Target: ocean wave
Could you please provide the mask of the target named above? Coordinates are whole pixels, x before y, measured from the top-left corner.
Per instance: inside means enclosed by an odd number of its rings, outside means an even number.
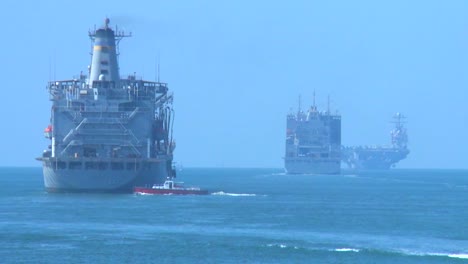
[[[342,252],[360,252],[360,249],[350,248],[337,248],[331,251]]]
[[[299,249],[299,247],[295,246],[289,246],[285,244],[280,244],[273,243],[265,245],[268,247],[275,247],[284,249],[286,248],[290,248]]]
[[[440,257],[451,258],[464,259],[468,259],[468,253],[454,253],[440,252],[434,251],[436,252],[426,251],[419,251],[399,250],[388,250],[387,252],[395,253],[404,255],[409,256],[430,257]]]
[[[468,254],[463,253],[461,254],[448,254],[448,257],[453,258],[468,259]]]
[[[288,175],[284,172],[278,172],[276,173],[272,173],[269,175],[276,176],[281,176]]]
[[[409,256],[431,257],[444,257],[451,258],[464,259],[468,259],[468,253],[443,253],[421,252],[413,252],[394,250],[382,250],[368,249],[348,248],[335,248],[328,251],[341,252],[353,252],[357,253],[362,252],[375,252],[388,253],[392,253],[401,254]]]
[[[281,243],[271,243],[263,246],[284,249],[302,249],[314,251],[320,251],[343,252],[350,252],[354,253],[365,252],[369,253],[370,252],[376,252],[387,253],[401,254],[409,256],[432,257],[442,257],[462,259],[468,259],[468,253],[442,253],[420,252],[414,252],[394,250],[389,250],[363,249],[343,247],[338,248],[308,247],[305,248],[287,244]]]
[[[255,194],[239,193],[225,193],[227,192],[219,191],[221,192],[217,192],[211,193],[211,195],[228,196],[243,196],[247,197],[254,196],[258,196]]]
[[[429,256],[446,257],[453,258],[464,259],[468,259],[468,253],[423,253],[421,254],[415,254],[418,255]]]
[[[149,195],[153,195],[151,194],[140,192],[136,192],[135,191],[134,196],[139,196],[142,195],[140,196]]]
[[[289,245],[281,243],[269,243],[271,244],[267,244],[266,247],[274,247],[284,249],[290,248],[291,249],[300,249],[314,251],[324,251],[343,252],[355,252],[357,253],[361,251],[360,249],[352,248],[333,248],[313,247],[301,247],[293,245]]]

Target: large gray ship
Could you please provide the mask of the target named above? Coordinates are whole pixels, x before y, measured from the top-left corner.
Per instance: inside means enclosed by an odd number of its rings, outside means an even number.
[[[408,140],[407,131],[404,125],[404,121],[405,117],[399,113],[395,114],[393,123],[395,124],[394,129],[390,132],[391,136],[391,145],[387,146],[362,146],[342,147],[342,161],[347,164],[349,168],[360,170],[387,170],[395,166],[401,160],[405,159],[410,152],[407,145]]]
[[[119,43],[122,39],[131,35],[110,27],[108,18],[103,27],[89,31],[89,36],[92,42],[92,57],[88,75],[82,74],[73,79],[48,82],[47,88],[52,102],[50,124],[44,131],[45,137],[50,139],[50,145],[38,160],[42,161],[45,189],[50,192],[132,192],[133,186],[145,186],[162,183],[168,177],[175,177],[175,172],[172,163],[175,144],[172,138],[172,128],[174,116],[172,105],[173,96],[169,93],[167,83],[145,81],[133,74],[124,78],[120,77],[118,61]]]
[[[297,113],[290,113],[287,117],[286,149],[285,158],[285,169],[288,174],[340,174],[341,130],[341,115],[331,113],[329,107],[327,111],[319,111],[315,104],[315,94],[314,97],[314,102],[307,112],[302,111],[299,102],[299,108]]]

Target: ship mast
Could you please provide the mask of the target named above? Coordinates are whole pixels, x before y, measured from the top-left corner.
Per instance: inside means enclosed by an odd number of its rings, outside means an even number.
[[[315,109],[316,105],[316,95],[315,90],[314,88],[313,97],[313,106]]]
[[[404,126],[405,121],[402,121],[407,118],[399,112],[393,116],[394,121],[391,122],[395,124],[394,128],[391,132],[391,136],[392,144],[394,147],[401,148],[406,148],[408,139],[407,138],[407,134],[406,130]]]
[[[298,100],[298,115],[302,112],[301,101],[301,95],[299,95]]]

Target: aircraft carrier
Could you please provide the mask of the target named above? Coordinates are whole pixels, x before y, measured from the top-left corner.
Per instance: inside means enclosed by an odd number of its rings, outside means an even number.
[[[176,177],[172,164],[175,145],[172,136],[174,113],[172,106],[173,96],[169,91],[167,84],[157,81],[145,81],[133,74],[121,79],[118,62],[119,42],[123,39],[132,35],[111,27],[107,18],[101,28],[88,31],[92,43],[91,62],[87,74],[80,73],[76,78],[65,80],[55,80],[48,83],[47,88],[52,105],[50,123],[44,131],[45,137],[50,140],[50,144],[37,159],[42,162],[45,188],[49,192],[132,192],[134,186],[150,186],[154,184],[162,184],[167,177]]]
[[[285,171],[289,174],[340,174],[341,129],[341,115],[330,113],[330,107],[325,111],[319,111],[315,103],[315,94],[314,101],[312,106],[305,112],[301,110],[300,101],[297,113],[290,113],[287,117],[286,148],[285,159]]]
[[[391,146],[364,146],[342,147],[342,161],[347,164],[349,168],[360,170],[387,170],[395,166],[401,160],[405,159],[410,152],[407,146],[408,139],[407,135],[407,131],[404,125],[404,120],[405,118],[402,114],[398,113],[394,115],[394,122],[395,126],[391,133]]]

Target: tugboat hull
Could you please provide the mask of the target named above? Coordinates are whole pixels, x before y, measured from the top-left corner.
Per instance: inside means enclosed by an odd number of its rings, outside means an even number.
[[[135,187],[134,189],[134,193],[140,194],[144,194],[165,195],[171,195],[169,194],[178,195],[206,195],[210,193],[206,190],[200,190],[180,189],[157,189],[141,187]]]

